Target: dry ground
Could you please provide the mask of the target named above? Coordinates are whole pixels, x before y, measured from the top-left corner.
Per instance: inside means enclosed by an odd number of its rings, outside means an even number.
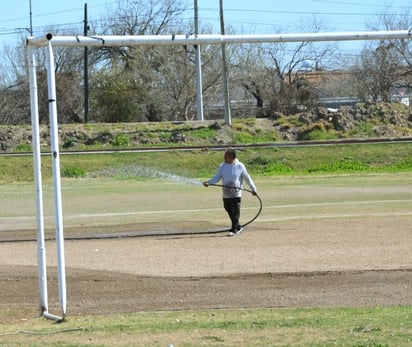
[[[224,233],[194,235],[130,237],[111,239],[70,240],[65,242],[68,304],[67,315],[102,314],[133,312],[149,310],[171,310],[213,308],[242,308],[331,306],[372,306],[399,305],[412,306],[412,224],[410,175],[398,176],[357,178],[360,182],[348,187],[347,178],[322,179],[321,185],[311,179],[292,186],[290,182],[259,182],[265,204],[261,216],[240,235],[235,237],[226,237]],[[37,254],[35,241],[15,242],[0,242],[0,322],[38,316]],[[49,312],[60,314],[57,296],[55,241],[46,241],[49,270]],[[125,182],[115,188],[116,196],[122,201],[111,206],[111,212],[122,211],[139,209],[130,203],[136,189],[143,195],[142,183],[136,183],[136,188],[129,182]],[[70,195],[70,186],[65,185],[64,194],[73,206],[66,205],[66,214],[69,226],[75,228],[75,221],[82,225],[84,218],[74,209],[83,202]],[[24,218],[12,217],[12,209],[3,208],[0,229],[4,235],[6,229],[14,232],[27,222]],[[205,190],[211,197],[206,197],[202,208],[212,201],[217,205],[207,213],[219,223],[227,218],[218,212],[223,208],[216,204],[216,191]],[[3,195],[12,206],[14,195],[18,204],[22,196],[3,187]],[[185,220],[184,210],[173,223],[179,229],[179,219]],[[115,223],[115,212],[104,224]],[[194,194],[178,186],[181,195]],[[128,223],[133,216],[127,214],[120,217]],[[188,217],[193,218],[198,210],[188,210]],[[72,186],[78,191],[80,182],[76,181]],[[145,200],[142,208],[150,204],[150,200]],[[166,195],[160,189],[158,197]],[[154,196],[153,189],[147,196]],[[143,211],[138,218],[145,218]],[[249,213],[245,205],[244,214]],[[127,188],[124,193],[121,185]]]
[[[340,306],[412,305],[412,240],[410,232],[411,217],[376,218],[361,222],[349,220],[321,222],[317,221],[286,223],[280,223],[274,226],[263,226],[249,227],[241,236],[229,238],[221,234],[193,236],[136,238],[74,241],[66,242],[66,255],[68,294],[68,315],[103,314],[149,310],[169,310],[215,308]],[[36,268],[32,265],[35,261],[34,242],[0,243],[1,260],[0,271],[1,292],[0,297],[0,309],[13,313],[10,318],[22,318],[36,315],[38,299]],[[55,267],[50,267],[49,302],[50,311],[59,313],[55,275]],[[55,263],[52,254],[49,262]]]

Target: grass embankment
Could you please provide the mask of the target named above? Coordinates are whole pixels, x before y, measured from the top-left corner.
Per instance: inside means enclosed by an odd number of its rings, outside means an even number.
[[[393,144],[345,145],[336,145],[312,147],[291,147],[251,148],[239,151],[238,158],[246,164],[250,173],[257,176],[328,174],[412,171],[412,143],[395,143]],[[149,168],[177,175],[197,178],[208,177],[215,172],[217,166],[223,159],[222,151],[187,151],[99,154],[76,155],[62,154],[61,159],[61,173],[63,177],[83,177],[103,174],[107,169],[116,168],[126,168],[118,176],[127,177],[127,169],[134,167]],[[0,182],[27,181],[33,181],[32,156],[17,156],[15,157],[0,157]],[[51,159],[45,156],[42,161],[42,173],[43,179],[48,180],[52,177]]]
[[[228,310],[209,310],[170,312],[151,312],[122,315],[69,317],[65,323],[60,325],[53,325],[42,319],[32,320],[5,325],[1,328],[0,337],[5,346],[89,346],[235,346],[350,346],[364,347],[393,346],[403,347],[410,346],[412,342],[412,316],[410,307],[388,307],[384,308],[312,308],[290,309]]]

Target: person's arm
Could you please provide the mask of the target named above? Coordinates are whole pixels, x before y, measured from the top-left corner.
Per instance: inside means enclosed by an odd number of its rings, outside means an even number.
[[[248,185],[252,191],[253,196],[254,195],[257,195],[257,189],[245,166],[242,163],[242,175]]]
[[[216,174],[212,178],[207,181],[203,182],[203,184],[206,188],[207,187],[211,184],[216,184],[222,177],[223,164],[221,164],[218,169]]]

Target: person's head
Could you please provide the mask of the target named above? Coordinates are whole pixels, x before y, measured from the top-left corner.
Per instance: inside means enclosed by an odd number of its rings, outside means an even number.
[[[224,157],[225,162],[231,164],[236,158],[236,150],[232,148],[229,148],[225,150]]]

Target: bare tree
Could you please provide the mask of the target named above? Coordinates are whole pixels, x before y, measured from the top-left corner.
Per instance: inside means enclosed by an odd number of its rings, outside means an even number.
[[[354,84],[353,85],[359,98],[364,101],[371,99],[375,101],[381,100],[387,102],[391,100],[393,89],[400,77],[401,70],[399,68],[399,58],[391,45],[387,46],[382,42],[376,49],[372,44],[369,49],[365,48],[361,53],[356,64],[353,67],[352,72]]]
[[[238,81],[243,87],[256,100],[257,115],[270,116],[276,112],[293,113],[302,107],[309,108],[313,106],[319,97],[317,89],[303,77],[301,70],[305,62],[314,63],[313,70],[322,65],[328,65],[329,61],[333,55],[335,44],[316,44],[309,42],[302,42],[298,44],[287,44],[283,43],[252,45],[243,45],[238,52],[236,61]],[[317,32],[321,30],[321,24],[314,19],[306,31]]]
[[[411,41],[404,39],[389,39],[374,43],[367,43],[352,67],[352,75],[354,89],[361,100],[374,100],[391,101],[393,95],[398,88],[412,88],[412,79],[411,75],[412,69]],[[402,9],[400,13],[394,13],[389,6],[385,13],[377,17],[376,23],[369,23],[369,27],[373,30],[403,30],[411,27],[412,21],[410,15],[410,9]]]
[[[397,85],[411,89],[412,89],[412,42],[408,39],[399,39],[395,40],[386,40],[380,44],[380,47],[390,48],[391,56],[397,56],[396,58],[399,65],[398,78]],[[382,14],[377,20],[377,24],[373,25],[373,28],[387,30],[401,30],[410,29],[412,25],[411,8],[406,8],[400,9],[398,13],[394,12],[390,12],[392,8],[388,8],[387,13]]]
[[[2,60],[0,63],[0,119],[0,123],[9,124],[27,123],[30,119],[29,114],[29,101],[27,97],[29,89],[28,88],[28,81],[26,76],[27,60],[23,40],[21,40],[20,45],[16,47],[6,46],[3,49]]]
[[[183,91],[178,88],[189,90],[192,67],[184,47],[155,47],[139,46],[125,47],[104,47],[92,50],[91,54],[100,66],[105,66],[109,69],[115,67],[117,72],[113,75],[106,69],[104,74],[100,73],[96,74],[97,80],[93,81],[95,77],[91,76],[92,93],[100,102],[101,109],[97,102],[94,110],[98,113],[107,112],[106,103],[115,109],[122,110],[126,113],[117,115],[116,119],[131,120],[159,120],[166,119],[170,113],[181,114],[183,118],[188,118],[190,102],[182,100]],[[166,33],[182,33],[181,18],[184,9],[180,1],[170,0],[122,0],[104,21],[102,32],[111,35],[143,35],[147,34],[156,35]],[[126,91],[130,88],[133,92],[127,94],[135,99],[130,101],[134,105],[134,110],[114,105],[113,103],[126,101],[103,98],[100,96],[108,94],[109,81],[103,82],[103,78],[111,78],[115,75],[122,79],[117,85]],[[105,85],[107,90],[99,90],[101,85]],[[174,98],[174,102],[170,101]]]
[[[109,15],[102,22],[101,32],[106,35],[158,35],[175,30],[181,30],[181,16],[184,10],[183,6],[179,0],[122,0],[117,3],[115,8],[111,10]],[[133,58],[133,53],[137,50],[130,47],[102,47],[98,49],[92,50],[91,54],[95,56],[95,59],[101,62],[110,63],[114,59],[120,59],[127,65],[129,60]]]
[[[330,56],[333,50],[331,46],[322,47],[318,49],[312,44],[307,42],[303,42],[289,49],[283,44],[268,44],[257,46],[252,46],[248,49],[245,60],[239,64],[239,76],[241,85],[251,94],[256,101],[258,115],[270,115],[274,112],[295,113],[298,107],[312,107],[316,102],[319,97],[318,92],[315,87],[308,82],[303,76],[301,69],[303,63],[309,61],[314,62],[315,66],[312,68],[315,69]]]
[[[27,54],[25,40],[22,38],[15,47],[5,47],[0,72],[3,76],[2,81],[2,86],[0,87],[1,109],[0,121],[6,123],[30,123],[30,110]],[[80,49],[54,47],[56,81],[58,114],[60,122],[77,122],[81,120],[82,108],[83,101],[81,92],[82,82],[81,74],[82,64],[82,53]],[[42,123],[48,122],[48,104],[46,68],[46,49],[38,49],[35,52],[38,75],[39,114]],[[45,30],[55,34],[62,34],[50,27]]]
[[[93,51],[95,55],[99,56],[98,61],[108,68],[122,69],[122,83],[125,91],[129,88],[124,84],[131,83],[131,89],[138,88],[140,94],[134,96],[134,111],[129,109],[130,114],[117,115],[122,119],[146,120],[150,121],[169,120],[193,120],[196,115],[196,84],[195,53],[193,46],[160,46],[106,47]],[[104,32],[112,34],[125,35],[161,34],[165,33],[180,34],[191,34],[192,26],[186,27],[182,25],[182,14],[184,9],[179,1],[164,0],[138,1],[123,0],[106,21],[107,26]],[[206,108],[215,99],[216,91],[220,87],[221,75],[221,65],[217,55],[218,46],[201,46],[202,53],[203,95]],[[102,74],[98,74],[100,81],[94,81],[92,75],[93,96],[108,92],[100,89]],[[107,103],[111,105],[117,101],[112,98]],[[98,97],[100,103],[109,99]],[[105,77],[112,78],[111,74],[106,71]],[[203,28],[201,32],[207,32],[211,28]],[[104,111],[94,108],[99,113]],[[104,83],[105,87],[110,84]]]

